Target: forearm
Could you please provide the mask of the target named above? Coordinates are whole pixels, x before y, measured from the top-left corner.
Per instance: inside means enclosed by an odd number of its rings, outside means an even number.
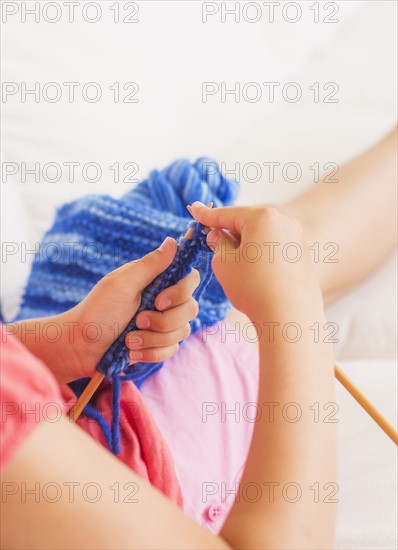
[[[324,296],[327,301],[332,299],[369,275],[396,247],[397,239],[396,223],[397,215],[397,162],[396,158],[397,144],[397,128],[372,148],[342,167],[336,175],[337,183],[319,183],[297,198],[284,205],[276,206],[282,212],[298,219],[304,230],[306,239],[310,246],[319,243],[319,256],[316,260],[316,269]]]
[[[224,541],[196,523],[163,495],[95,441],[89,435],[63,417],[57,422],[42,422],[22,444],[2,473],[4,496],[1,518],[1,548],[59,549],[63,548],[74,549],[92,548],[108,550],[116,549],[197,549],[226,550],[230,548]],[[31,495],[24,501],[21,496],[20,487],[29,487],[36,491],[36,498]],[[58,499],[46,497],[45,487],[58,487]]]
[[[69,314],[61,314],[52,317],[26,320],[8,324],[5,329],[6,337],[13,335],[34,355],[43,361],[52,372],[57,380],[61,384],[77,378],[73,373],[77,370],[77,361],[73,351],[73,346],[78,338],[79,323],[73,320]]]
[[[325,404],[334,402],[333,360],[331,345],[322,342],[323,336],[316,344],[313,332],[309,327],[317,323],[323,328],[324,320],[320,295],[313,306],[305,300],[295,308],[293,304],[286,304],[283,311],[275,310],[272,318],[282,326],[294,320],[301,328],[303,334],[297,343],[289,343],[283,338],[282,331],[276,328],[274,342],[264,338],[260,341],[260,379],[258,401],[263,409],[268,404],[268,414],[263,414],[255,426],[252,444],[240,488],[241,499],[235,503],[221,534],[232,546],[239,548],[330,548],[332,544],[335,510],[335,505],[327,502],[327,495],[338,486],[325,484],[336,484],[335,429],[334,423],[326,423],[316,417],[316,406],[322,411]],[[262,498],[256,502],[245,500],[245,487],[249,488],[254,482]],[[292,319],[293,311],[301,313]],[[300,416],[296,422],[288,420]],[[260,324],[264,319],[256,319]],[[316,493],[319,489],[319,500]]]

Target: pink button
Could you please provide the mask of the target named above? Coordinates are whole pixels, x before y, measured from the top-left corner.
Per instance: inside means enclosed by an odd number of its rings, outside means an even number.
[[[208,508],[207,513],[208,517],[210,521],[216,521],[221,517],[223,510],[222,506],[219,504],[213,504]]]

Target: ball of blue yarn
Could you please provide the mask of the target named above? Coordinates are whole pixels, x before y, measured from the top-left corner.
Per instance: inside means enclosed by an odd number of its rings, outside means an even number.
[[[206,158],[200,158],[194,164],[186,160],[177,160],[164,170],[151,172],[149,177],[119,199],[104,195],[92,195],[64,205],[57,211],[53,225],[43,237],[35,257],[16,320],[54,315],[70,309],[80,302],[103,276],[127,262],[138,259],[157,247],[168,235],[176,239],[185,232],[190,216],[185,207],[198,199],[205,203],[213,202],[215,207],[232,204],[238,193],[238,184],[225,178],[214,161]],[[220,285],[213,277],[200,299],[200,313],[192,324],[192,332],[198,331],[203,326],[210,326],[224,317],[230,305]],[[197,266],[200,271],[205,261],[199,256]]]

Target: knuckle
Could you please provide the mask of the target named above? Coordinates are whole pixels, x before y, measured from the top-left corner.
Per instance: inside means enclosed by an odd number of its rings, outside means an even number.
[[[198,270],[194,268],[193,270],[192,268],[191,276],[194,284],[196,289],[200,282],[200,274]]]
[[[292,219],[295,227],[298,232],[301,233],[303,232],[303,228],[301,223],[300,222],[297,218],[293,217]]]
[[[190,320],[194,319],[198,314],[199,312],[199,305],[197,301],[193,298],[191,298],[190,301]]]
[[[156,330],[160,331],[158,332],[163,332],[167,331],[167,321],[164,315],[159,315],[161,316],[156,316]]]
[[[291,229],[295,236],[299,237],[300,238],[302,237],[304,232],[301,224],[297,218],[293,217],[291,217],[290,220],[291,225]]]
[[[104,292],[109,292],[114,284],[117,277],[120,272],[116,273],[117,270],[113,270],[105,275],[103,277],[97,284],[97,288],[101,288]]]
[[[140,265],[144,267],[151,267],[155,265],[156,263],[157,254],[157,250],[156,250],[152,252],[151,252],[140,258],[136,260],[138,266],[139,265]]]
[[[174,354],[178,352],[180,346],[179,343],[176,343],[172,348],[171,350],[170,357],[174,355]]]
[[[256,216],[259,220],[269,222],[269,220],[276,216],[277,214],[276,208],[265,206],[257,208],[257,214]]]
[[[129,262],[118,267],[110,271],[106,274],[103,277],[99,282],[99,283],[112,281],[112,283],[115,279],[119,280],[123,275],[123,277],[127,274],[128,274],[131,268],[131,264],[133,264],[137,261],[132,261],[134,262]]]
[[[185,339],[189,337],[191,333],[191,326],[188,322],[183,328],[182,333],[182,339]]]
[[[247,227],[253,230],[257,230],[261,229],[263,232],[267,227],[268,229],[273,221],[273,216],[270,211],[271,209],[268,207],[254,207],[250,209],[251,215],[247,220]]]
[[[154,348],[147,352],[147,357],[145,358],[144,356],[144,361],[155,362],[157,362],[161,360],[159,350],[156,348]]]
[[[152,263],[151,256],[145,256],[138,259],[136,260],[137,264],[135,265],[139,266],[146,267],[151,265]]]

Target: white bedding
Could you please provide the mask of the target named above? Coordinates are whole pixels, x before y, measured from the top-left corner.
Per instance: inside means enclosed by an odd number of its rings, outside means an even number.
[[[79,178],[69,184],[65,170],[57,183],[22,181],[19,173],[2,181],[2,225],[1,300],[4,313],[9,317],[17,310],[19,298],[28,274],[31,255],[23,255],[24,245],[30,251],[51,222],[56,205],[91,192],[120,196],[132,184],[112,182],[109,167],[114,163],[136,162],[139,166],[138,178],[144,178],[150,169],[164,166],[174,158],[210,155],[229,168],[237,163],[299,162],[303,169],[303,178],[295,184],[285,182],[278,171],[275,183],[266,182],[265,172],[259,182],[242,181],[241,203],[279,202],[300,192],[310,184],[312,163],[343,162],[380,138],[396,122],[396,25],[396,2],[339,2],[341,23],[317,26],[306,20],[293,26],[279,20],[272,24],[231,24],[215,21],[202,25],[200,2],[142,2],[140,25],[116,27],[108,18],[93,26],[86,23],[67,24],[21,23],[16,17],[3,27],[3,80],[16,82],[99,81],[105,87],[115,82],[139,81],[146,93],[139,107],[132,103],[130,111],[106,99],[97,103],[58,104],[10,101],[3,104],[3,162],[28,163],[100,162],[104,172],[99,183],[88,183]],[[396,453],[393,445],[342,390],[337,394],[342,412],[339,427],[340,478],[341,487],[336,549],[396,549]],[[327,316],[340,326],[336,355],[350,375],[396,425],[396,256],[355,290],[328,308]],[[279,101],[274,104],[202,103],[200,97],[201,81],[298,81],[304,88],[315,82],[337,81],[341,91],[338,105],[316,104],[306,98],[298,105]],[[303,9],[308,11],[308,3],[302,2]]]
[[[339,487],[339,498],[336,540],[336,549],[353,549],[363,550],[374,549],[392,549],[397,547],[397,448],[392,442],[368,416],[341,385],[336,383],[336,400],[340,409],[338,413]],[[358,360],[356,361],[340,361],[341,368],[392,424],[396,426],[397,416],[396,389],[397,381],[397,361],[379,360]]]

